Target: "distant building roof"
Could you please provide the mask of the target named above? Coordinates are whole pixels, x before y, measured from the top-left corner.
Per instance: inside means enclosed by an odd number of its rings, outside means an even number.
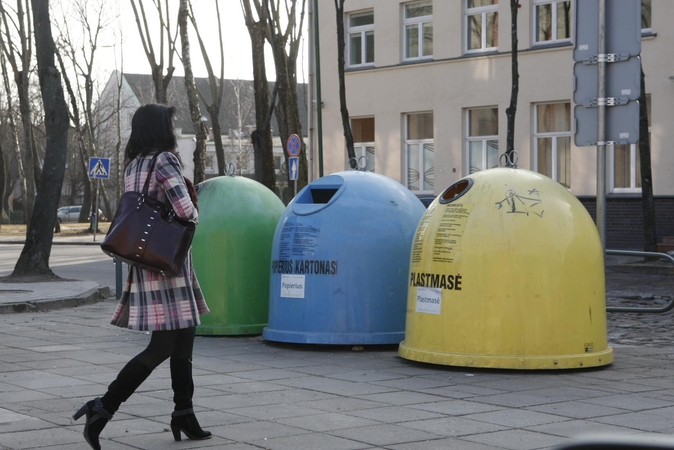
[[[252,80],[244,80],[226,79],[222,103],[219,110],[220,125],[222,134],[228,134],[230,129],[235,130],[239,129],[238,112],[240,106],[241,128],[245,130],[247,126],[255,126],[255,113],[254,86]],[[167,92],[168,104],[177,108],[176,119],[176,127],[181,128],[184,134],[194,134],[194,128],[190,116],[189,105],[184,82],[184,76],[172,76]],[[151,75],[145,74],[124,74],[124,77],[141,104],[149,103],[154,101],[154,87]],[[304,134],[308,134],[307,121],[306,84],[298,84],[298,92],[299,112]],[[195,78],[195,83],[206,101],[210,104],[212,100],[211,90],[208,78]],[[207,124],[210,130],[210,117],[206,108],[206,105],[200,97],[200,108],[203,117],[207,118]],[[271,123],[273,136],[279,135],[276,117],[273,117]],[[273,91],[274,83],[269,83],[270,91]],[[240,94],[237,101],[237,88]]]

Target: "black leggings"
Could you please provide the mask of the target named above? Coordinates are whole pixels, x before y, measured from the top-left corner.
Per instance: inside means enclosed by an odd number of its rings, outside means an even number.
[[[177,359],[192,359],[193,346],[195,337],[195,327],[190,328],[165,331],[153,331],[147,348],[134,358],[142,363],[147,367],[153,370],[168,358]]]

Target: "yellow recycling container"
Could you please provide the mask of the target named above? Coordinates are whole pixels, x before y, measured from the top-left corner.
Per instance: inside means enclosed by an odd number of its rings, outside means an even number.
[[[434,200],[419,223],[413,243],[409,276],[405,339],[399,346],[399,356],[410,360],[452,366],[517,369],[571,369],[609,365],[613,360],[613,351],[607,344],[604,265],[603,251],[594,222],[582,204],[560,184],[543,175],[522,169],[496,168],[475,173],[453,184]]]

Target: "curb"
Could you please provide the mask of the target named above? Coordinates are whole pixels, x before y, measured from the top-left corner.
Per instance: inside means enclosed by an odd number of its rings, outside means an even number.
[[[91,242],[83,241],[74,241],[70,242],[66,241],[52,241],[52,245],[101,245],[101,242],[95,241],[89,241]],[[0,244],[16,244],[25,245],[25,240],[0,240]]]
[[[72,297],[56,299],[52,299],[37,301],[30,301],[4,304],[0,305],[0,314],[7,314],[29,312],[43,312],[56,309],[69,308],[92,304],[116,298],[112,295],[109,286],[102,286],[102,287],[91,289],[76,297]]]

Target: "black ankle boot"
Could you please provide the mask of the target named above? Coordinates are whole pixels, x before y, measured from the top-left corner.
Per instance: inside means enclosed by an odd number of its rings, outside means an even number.
[[[105,410],[103,403],[99,397],[93,400],[88,402],[73,415],[73,420],[78,420],[82,415],[86,414],[86,421],[83,434],[86,441],[94,450],[100,450],[99,435],[104,428],[108,421],[112,418],[112,414]]]
[[[210,439],[212,435],[211,432],[202,430],[195,416],[193,409],[190,409],[172,412],[171,428],[175,441],[181,441],[181,430],[189,439],[198,440]]]

